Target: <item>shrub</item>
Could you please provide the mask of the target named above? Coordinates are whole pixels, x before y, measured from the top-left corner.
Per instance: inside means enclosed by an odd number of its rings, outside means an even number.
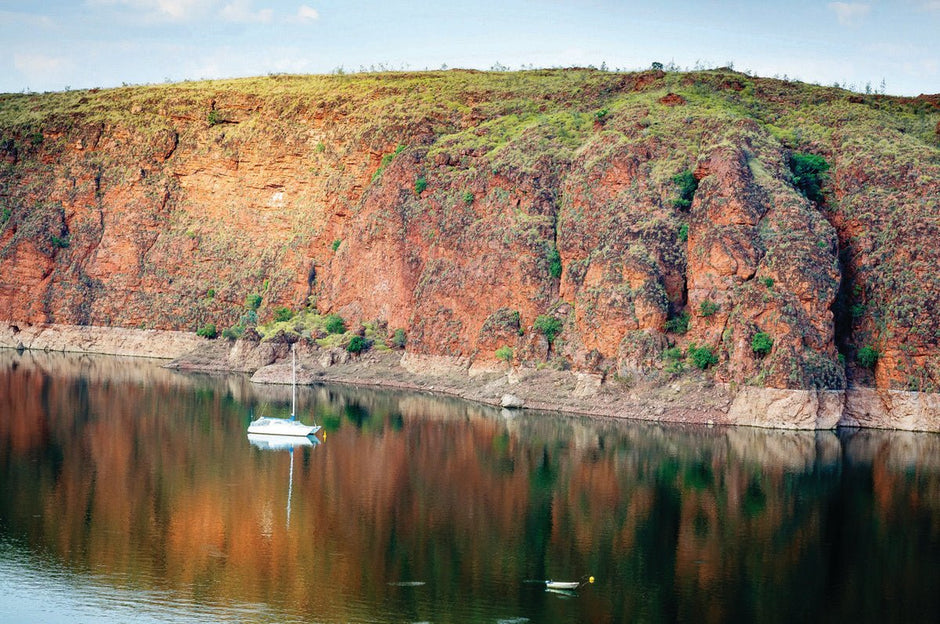
[[[790,168],[793,175],[793,184],[807,198],[816,202],[822,202],[824,198],[821,191],[821,186],[828,178],[827,172],[830,166],[823,157],[809,153],[793,153],[790,158]]]
[[[688,355],[694,365],[699,369],[704,370],[718,363],[718,358],[708,346],[704,346],[699,347],[693,344],[688,347]]]
[[[70,245],[70,240],[68,236],[60,237],[52,235],[50,241],[54,247],[62,249],[66,248]]]
[[[208,323],[200,327],[196,332],[198,336],[210,339],[214,339],[218,335],[216,327],[213,323]]]
[[[222,123],[225,121],[223,117],[219,111],[215,109],[211,109],[207,115],[207,121],[210,126],[214,126]]]
[[[463,195],[463,199],[464,203],[468,205],[472,204],[475,198],[473,193],[469,191],[466,191]]]
[[[709,317],[714,315],[718,311],[720,306],[716,303],[709,300],[705,300],[701,302],[699,309],[700,315],[703,317]]]
[[[235,340],[239,339],[243,334],[246,328],[242,325],[238,324],[226,329],[222,331],[222,337],[229,340]]]
[[[422,176],[417,178],[414,185],[415,194],[419,195],[426,189],[427,185],[426,178]]]
[[[326,316],[324,320],[324,329],[330,334],[340,334],[346,332],[346,325],[344,319],[337,314],[333,313]]]
[[[274,320],[277,322],[285,322],[291,320],[294,316],[294,312],[286,307],[277,307],[274,312]]]
[[[678,334],[684,334],[688,331],[690,318],[689,313],[684,311],[677,316],[666,321],[665,328],[667,332]]]
[[[605,108],[599,110],[595,112],[594,117],[595,121],[599,123],[604,123],[609,115],[609,110]]]
[[[368,347],[368,343],[365,338],[361,336],[355,335],[350,340],[345,349],[350,353],[357,354],[367,349]]]
[[[764,332],[757,332],[752,339],[751,344],[752,351],[759,356],[765,356],[771,351],[773,344],[773,340],[770,335]]]
[[[768,288],[772,288],[774,284],[774,279],[770,277],[765,277],[760,280],[764,285],[764,286]]]
[[[856,358],[859,364],[864,367],[870,369],[875,367],[880,356],[878,350],[873,347],[866,345],[859,349]]]
[[[677,235],[678,239],[682,242],[687,242],[688,238],[689,228],[688,224],[683,223],[680,227]]]
[[[258,310],[262,302],[262,296],[256,293],[252,293],[247,296],[245,302],[245,307],[249,310],[255,311]]]
[[[399,328],[394,330],[392,339],[391,341],[393,346],[397,348],[402,349],[406,346],[406,333],[404,329]]]
[[[562,274],[562,264],[559,252],[553,244],[548,250],[549,272],[552,277],[556,279],[560,278]]]
[[[214,299],[216,293],[215,289],[211,288],[207,290],[206,294],[206,298],[210,299]]]
[[[663,352],[663,356],[668,362],[665,368],[668,373],[678,374],[682,372],[684,368],[683,358],[684,354],[681,348],[677,346],[666,349]]]
[[[332,251],[336,252],[339,248],[341,246],[342,240],[340,239],[336,239],[332,242],[331,247]]]
[[[673,200],[673,206],[680,210],[687,211],[691,206],[692,200],[699,184],[692,171],[686,170],[673,177],[673,182],[679,186],[679,197]]]
[[[539,315],[534,322],[534,328],[544,334],[549,343],[552,344],[557,336],[562,330],[562,323],[560,319],[547,315]]]
[[[514,354],[512,348],[504,345],[496,349],[495,353],[496,357],[500,360],[508,363],[512,361]]]
[[[3,226],[10,218],[12,213],[10,208],[4,208],[0,214],[0,226]]]

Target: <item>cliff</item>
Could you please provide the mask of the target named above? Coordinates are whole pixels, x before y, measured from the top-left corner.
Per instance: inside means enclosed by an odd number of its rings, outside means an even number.
[[[282,307],[338,313],[350,324],[377,321],[379,326],[405,329],[409,355],[449,356],[469,366],[497,366],[496,349],[509,346],[514,363],[557,366],[622,380],[653,374],[675,376],[699,365],[719,383],[805,392],[863,386],[889,391],[937,392],[940,387],[940,247],[940,97],[896,98],[752,77],[731,71],[617,74],[586,69],[505,73],[459,71],[318,77],[288,76],[0,97],[0,320],[191,331],[211,322],[221,329],[240,322],[250,295],[261,295],[260,320]]]

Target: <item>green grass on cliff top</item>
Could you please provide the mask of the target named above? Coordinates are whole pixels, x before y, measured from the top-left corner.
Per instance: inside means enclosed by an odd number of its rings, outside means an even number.
[[[210,125],[210,121],[243,123],[257,118],[308,123],[321,114],[341,115],[355,122],[367,143],[384,146],[393,134],[413,136],[417,130],[433,135],[462,133],[482,122],[491,131],[461,140],[461,147],[495,147],[538,123],[555,125],[565,144],[577,145],[599,111],[614,112],[626,106],[656,106],[659,97],[675,92],[697,107],[731,116],[752,118],[774,129],[779,138],[800,144],[806,137],[818,138],[860,115],[877,114],[884,125],[937,148],[936,124],[940,121],[940,99],[861,95],[838,88],[754,77],[724,69],[686,73],[662,72],[615,73],[590,69],[557,69],[510,72],[485,72],[464,70],[336,75],[287,75],[36,94],[0,94],[0,127],[5,135],[66,130],[75,124],[100,123],[127,127],[147,132],[190,123]],[[249,132],[254,124],[248,123],[243,131]]]

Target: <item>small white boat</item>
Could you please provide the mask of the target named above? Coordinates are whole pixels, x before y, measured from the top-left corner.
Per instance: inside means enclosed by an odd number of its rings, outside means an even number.
[[[306,425],[296,419],[295,409],[296,401],[296,360],[293,343],[291,347],[292,359],[292,402],[290,418],[260,417],[250,423],[247,430],[248,434],[275,435],[300,437],[312,435],[319,431],[322,427],[315,425]]]

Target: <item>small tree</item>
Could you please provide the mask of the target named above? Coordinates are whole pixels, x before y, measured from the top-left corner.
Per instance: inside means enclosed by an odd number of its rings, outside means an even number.
[[[561,320],[549,315],[539,315],[534,322],[534,328],[544,334],[549,344],[552,344],[557,336],[562,331],[562,324]]]
[[[790,166],[793,176],[793,183],[802,193],[806,197],[812,201],[820,202],[824,200],[821,190],[821,186],[828,178],[827,172],[830,166],[823,157],[809,153],[792,153],[790,160]]]
[[[876,348],[866,345],[859,349],[856,358],[859,364],[864,367],[870,369],[874,368],[880,356],[880,354]]]
[[[550,275],[554,278],[560,278],[562,274],[562,263],[559,252],[556,246],[551,245],[548,250],[549,270]]]
[[[719,305],[716,303],[709,300],[705,300],[701,302],[699,309],[700,315],[703,317],[709,317],[714,315],[719,309]]]
[[[245,306],[247,309],[255,311],[258,310],[262,302],[262,296],[256,293],[252,293],[247,296],[245,302]]]
[[[673,182],[679,186],[679,197],[673,200],[673,206],[679,210],[686,211],[691,207],[692,201],[699,184],[692,171],[686,170],[673,177]]]
[[[354,335],[350,340],[346,348],[349,353],[357,354],[367,349],[368,347],[368,343],[366,339],[362,336]]]
[[[505,345],[496,349],[495,354],[498,360],[503,361],[509,363],[512,361],[514,354],[513,349],[510,347]]]
[[[704,370],[718,363],[718,358],[708,346],[696,346],[694,343],[688,347],[688,355],[694,365],[699,369]]]
[[[277,322],[285,322],[291,320],[295,314],[288,308],[283,306],[275,309],[274,314],[274,320]]]
[[[406,345],[407,340],[405,330],[401,328],[398,328],[394,330],[391,342],[395,348],[403,349]]]
[[[218,335],[216,327],[213,323],[208,323],[200,327],[196,332],[198,336],[210,339],[214,339]]]
[[[340,334],[346,332],[346,325],[344,319],[337,314],[333,313],[326,316],[324,320],[324,329],[330,334]]]
[[[425,190],[427,186],[427,182],[426,178],[422,176],[417,178],[414,185],[415,194],[419,195]]]
[[[771,351],[773,344],[773,340],[770,335],[764,332],[757,332],[752,339],[751,344],[752,351],[759,356],[763,357]]]

